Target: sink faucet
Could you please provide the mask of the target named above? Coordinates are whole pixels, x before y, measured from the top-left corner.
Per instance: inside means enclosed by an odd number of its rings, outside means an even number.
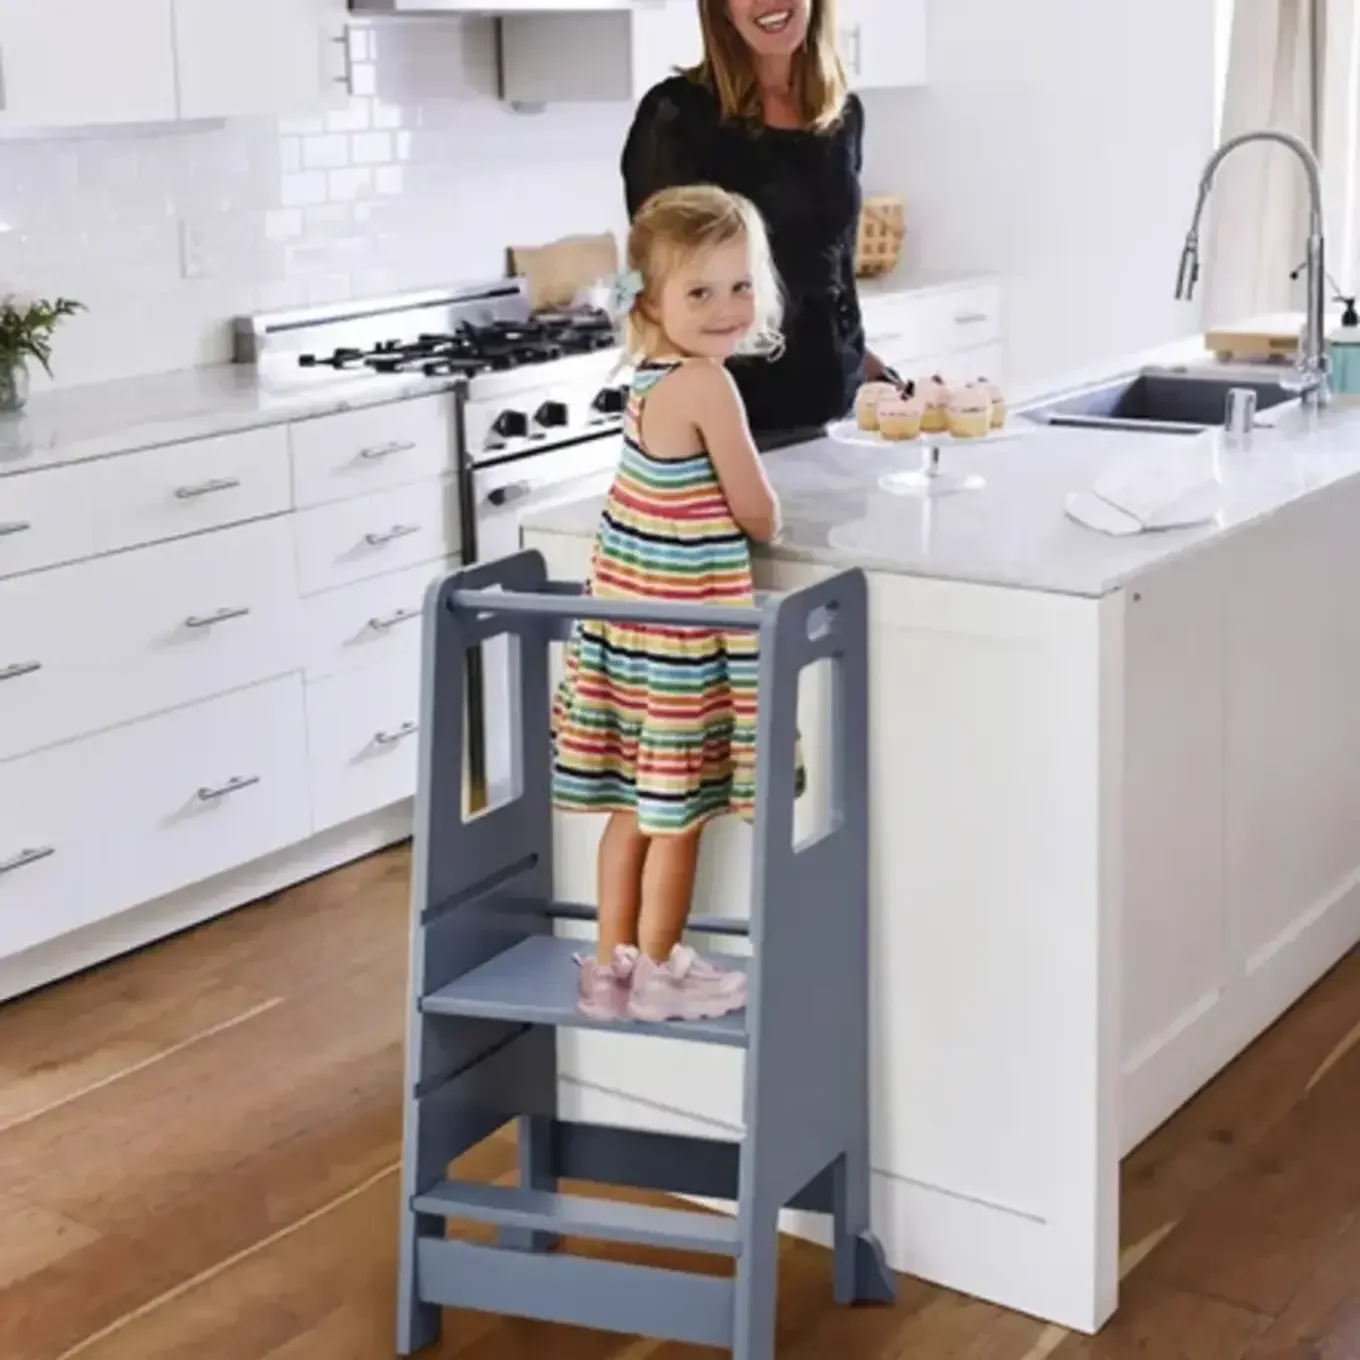
[[[1176,298],[1189,301],[1199,274],[1199,226],[1218,167],[1230,152],[1251,141],[1274,141],[1286,146],[1299,157],[1307,174],[1310,197],[1310,216],[1306,261],[1306,319],[1298,363],[1303,401],[1316,409],[1329,402],[1329,363],[1325,334],[1326,280],[1322,177],[1318,159],[1306,142],[1291,133],[1273,129],[1261,129],[1230,138],[1209,158],[1201,178],[1195,211],[1182,254],[1177,279]]]

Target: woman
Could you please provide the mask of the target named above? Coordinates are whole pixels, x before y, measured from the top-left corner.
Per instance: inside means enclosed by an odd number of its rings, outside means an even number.
[[[848,91],[835,40],[834,0],[698,0],[706,54],[700,66],[663,81],[642,97],[621,161],[630,218],[656,190],[703,181],[749,198],[763,214],[786,296],[785,349],[780,358],[733,360],[730,366],[743,396],[753,432],[768,447],[781,432],[806,432],[847,414],[860,382],[885,370],[866,350],[853,270],[859,212],[864,115],[860,99]]]

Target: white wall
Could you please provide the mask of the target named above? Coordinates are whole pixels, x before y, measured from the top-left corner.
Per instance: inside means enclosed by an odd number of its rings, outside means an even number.
[[[495,97],[493,29],[488,20],[376,24],[360,45],[355,85],[371,92],[327,119],[248,121],[0,143],[0,291],[75,296],[92,310],[58,332],[55,357],[58,383],[68,385],[229,359],[229,321],[234,314],[412,287],[502,276],[507,245],[537,243],[572,231],[618,229],[624,216],[618,159],[630,111],[624,104],[554,108],[538,116],[513,113]],[[180,252],[183,232],[194,246],[187,279]]]
[[[866,188],[905,191],[908,204],[908,258],[929,268],[993,268],[1005,276],[1009,379],[1027,386],[1194,331],[1198,314],[1172,298],[1179,252],[1192,210],[1199,171],[1211,148],[1214,118],[1215,0],[932,0],[929,12],[931,86],[921,91],[883,92],[867,95]]]

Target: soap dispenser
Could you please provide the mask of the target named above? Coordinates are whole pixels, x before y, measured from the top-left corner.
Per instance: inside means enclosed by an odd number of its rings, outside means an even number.
[[[1334,393],[1340,395],[1360,395],[1360,315],[1357,311],[1355,297],[1339,296],[1336,300],[1344,305],[1340,325],[1329,338],[1331,361],[1331,386]]]

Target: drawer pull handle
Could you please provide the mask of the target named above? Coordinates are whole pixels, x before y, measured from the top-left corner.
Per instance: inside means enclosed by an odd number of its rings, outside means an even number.
[[[5,874],[25,867],[56,855],[55,847],[25,848],[12,858],[6,861],[0,862],[0,874]]]
[[[32,526],[31,522],[23,521],[13,521],[11,522],[0,522],[0,537],[6,537],[16,535],[31,530]]]
[[[419,609],[399,609],[384,617],[376,617],[369,620],[367,626],[371,630],[378,632],[384,632],[402,623],[419,617],[421,612]]]
[[[203,616],[191,616],[185,619],[185,626],[192,629],[208,628],[216,624],[248,616],[251,611],[249,607],[225,607],[211,614]]]
[[[198,484],[180,487],[175,490],[174,494],[177,499],[184,500],[189,500],[224,491],[237,488],[241,485],[240,480],[236,478],[219,478]]]
[[[984,322],[989,319],[987,312],[968,312],[964,313],[956,314],[954,320],[957,325],[970,325]]]
[[[418,730],[415,722],[407,721],[393,731],[376,733],[373,739],[375,744],[382,747],[391,747],[411,736]]]
[[[376,461],[397,454],[415,451],[417,445],[413,442],[396,441],[385,444],[366,448],[359,451],[358,457],[363,460]]]
[[[28,661],[11,664],[0,669],[0,681],[11,680],[40,671],[42,667],[42,663],[38,661]]]
[[[196,797],[202,802],[211,803],[255,785],[261,782],[261,776],[238,776],[217,787],[201,787],[197,792]]]
[[[419,532],[419,525],[396,525],[385,532],[366,534],[364,540],[371,547],[379,547],[384,546],[398,539],[415,534]]]

